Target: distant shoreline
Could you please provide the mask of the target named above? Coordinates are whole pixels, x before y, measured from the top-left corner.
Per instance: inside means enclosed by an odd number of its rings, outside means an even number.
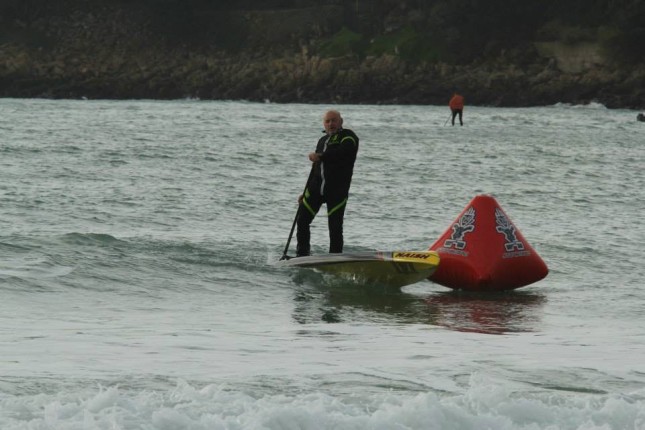
[[[498,68],[436,64],[410,65],[393,56],[365,59],[352,57],[326,58],[298,55],[252,59],[244,56],[228,57],[202,55],[189,58],[182,52],[162,52],[140,57],[119,57],[116,63],[108,54],[92,56],[85,52],[74,51],[52,54],[35,53],[14,47],[0,46],[0,58],[4,58],[4,68],[0,68],[0,97],[68,99],[154,99],[163,100],[193,98],[204,100],[246,100],[260,102],[267,100],[282,103],[419,104],[444,105],[456,88],[465,96],[467,105],[510,107],[546,106],[561,103],[578,104],[600,103],[608,108],[645,109],[645,68],[621,72],[599,67],[581,73],[565,73],[548,64],[535,64],[520,70],[511,64]]]

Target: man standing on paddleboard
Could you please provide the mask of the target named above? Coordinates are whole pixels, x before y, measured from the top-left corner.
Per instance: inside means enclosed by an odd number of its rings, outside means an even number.
[[[463,121],[464,97],[456,92],[455,91],[449,103],[449,107],[452,113],[452,127],[455,123],[455,117],[459,114],[459,121],[461,126],[463,126]]]
[[[341,253],[343,249],[343,220],[351,183],[354,165],[359,145],[359,138],[352,130],[343,128],[343,119],[338,111],[330,110],[323,115],[324,136],[318,140],[315,152],[309,154],[309,160],[313,163],[311,172],[303,195],[299,197],[299,206],[297,218],[297,256],[303,256],[310,255],[310,225],[323,203],[326,203],[330,242],[329,253]]]

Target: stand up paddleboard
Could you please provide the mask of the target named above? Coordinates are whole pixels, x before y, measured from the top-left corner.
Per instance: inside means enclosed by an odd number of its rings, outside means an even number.
[[[394,287],[400,287],[421,281],[433,274],[439,264],[439,254],[434,251],[378,251],[372,252],[329,254],[292,258],[279,261],[275,266],[282,267],[288,267],[309,268],[351,279],[356,282],[368,284],[376,284]]]

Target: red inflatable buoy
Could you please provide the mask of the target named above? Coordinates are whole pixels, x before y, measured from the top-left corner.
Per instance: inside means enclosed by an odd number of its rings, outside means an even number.
[[[548,268],[536,251],[532,248],[492,196],[478,194],[466,207],[444,233],[429,249],[438,252],[440,256],[440,263],[436,271],[428,279],[441,285],[454,289],[473,291],[496,291],[516,289],[543,279],[548,273]]]

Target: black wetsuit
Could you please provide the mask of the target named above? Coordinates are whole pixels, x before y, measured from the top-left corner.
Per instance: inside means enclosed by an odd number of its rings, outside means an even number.
[[[330,243],[329,253],[340,253],[343,249],[343,220],[353,173],[353,169],[359,145],[359,139],[355,133],[348,129],[341,129],[331,136],[325,135],[318,141],[315,152],[321,154],[321,161],[314,164],[312,174],[307,184],[302,202],[299,208],[297,224],[297,256],[310,255],[310,225],[322,204],[326,202],[328,220]]]

